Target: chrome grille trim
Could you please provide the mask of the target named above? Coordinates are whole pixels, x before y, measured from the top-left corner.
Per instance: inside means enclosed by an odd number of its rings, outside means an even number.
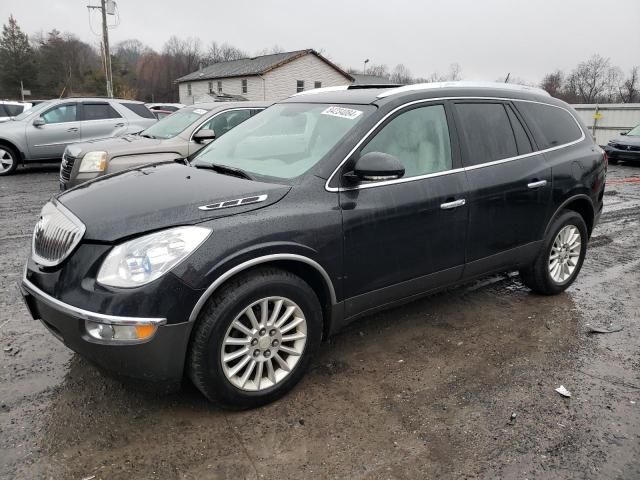
[[[35,226],[32,241],[32,259],[41,266],[50,267],[58,265],[69,256],[82,239],[86,230],[85,225],[70,211],[54,199],[46,204],[43,208],[39,220]]]
[[[70,179],[74,164],[77,158],[70,155],[69,156],[66,152],[63,154],[60,172],[60,179],[64,181],[69,181]]]
[[[265,201],[269,195],[264,194],[262,195],[256,195],[242,198],[218,202],[198,207],[201,210],[206,211],[219,209],[240,206],[251,204],[259,203]]]

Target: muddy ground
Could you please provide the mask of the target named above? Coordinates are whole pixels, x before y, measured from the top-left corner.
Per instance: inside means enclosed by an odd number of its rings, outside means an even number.
[[[14,286],[20,276],[39,208],[57,188],[57,167],[34,168],[0,180],[0,478],[24,479],[47,478],[59,479],[342,478],[467,478],[640,479],[640,167],[611,166],[604,215],[593,236],[581,276],[566,293],[553,297],[535,296],[521,285],[516,274],[496,276],[361,320],[323,346],[309,374],[290,395],[270,406],[248,412],[225,412],[209,405],[192,387],[168,396],[138,390],[107,376],[65,348],[38,323],[30,319]],[[588,325],[622,325],[622,332],[600,335],[587,335]],[[562,384],[574,394],[569,400],[553,390]]]

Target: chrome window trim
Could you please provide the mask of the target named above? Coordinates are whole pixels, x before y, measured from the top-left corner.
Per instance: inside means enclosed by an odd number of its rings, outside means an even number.
[[[41,257],[36,252],[35,245],[36,235],[35,235],[37,226],[40,220],[41,216],[36,224],[32,235],[31,248],[31,257],[37,264],[46,267],[51,267],[59,265],[71,255],[71,254],[77,247],[86,233],[86,226],[75,214],[54,198],[51,201],[52,205],[64,215],[69,221],[77,226],[81,231],[81,233],[71,246],[63,257],[55,261],[51,261]]]
[[[453,174],[469,170],[473,170],[534,156],[560,149],[582,142],[586,137],[585,132],[573,113],[561,106],[551,104],[546,102],[513,98],[493,97],[464,96],[462,97],[441,97],[416,100],[402,104],[389,112],[372,127],[357,143],[334,170],[325,183],[325,191],[332,192],[351,191],[401,183],[405,183],[439,176]],[[381,124],[398,111],[417,104],[446,101],[447,100],[486,100],[533,103],[539,104],[561,109],[567,112],[575,122],[581,133],[580,138],[568,143],[516,156],[485,163],[438,172],[407,178],[363,184],[352,187],[330,187],[330,183],[344,165],[353,154],[372,134]]]
[[[157,325],[162,325],[167,323],[166,318],[149,318],[139,317],[117,316],[97,313],[82,309],[65,303],[44,292],[28,280],[26,274],[23,278],[21,287],[30,294],[42,301],[48,304],[53,308],[64,313],[74,317],[99,323],[115,325],[134,325],[142,323],[149,323]]]
[[[235,111],[244,110],[248,110],[259,109],[263,110],[267,107],[237,107],[219,111],[202,121],[198,126],[194,128],[190,136],[188,141],[191,142],[193,137],[200,127],[212,119],[224,113]]]
[[[332,306],[337,303],[335,291],[333,284],[330,277],[326,271],[320,264],[308,257],[302,255],[281,253],[283,254],[274,254],[257,257],[242,263],[228,270],[217,278],[204,292],[198,300],[189,317],[189,322],[195,321],[207,301],[218,288],[226,281],[235,275],[253,266],[272,261],[283,260],[289,260],[302,262],[316,269],[322,276],[329,290]]]

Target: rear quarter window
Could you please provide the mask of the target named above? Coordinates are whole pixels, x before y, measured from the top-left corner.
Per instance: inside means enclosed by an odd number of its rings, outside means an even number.
[[[154,115],[144,104],[130,103],[121,103],[121,105],[125,107],[139,116],[144,118],[157,119]]]
[[[525,102],[515,102],[517,108],[524,116],[527,123],[532,129],[535,140],[540,150],[564,145],[582,138],[582,132],[573,116],[566,110],[562,108],[544,104]]]
[[[22,105],[6,104],[4,106],[8,116],[16,116],[20,114],[24,111],[24,106]]]

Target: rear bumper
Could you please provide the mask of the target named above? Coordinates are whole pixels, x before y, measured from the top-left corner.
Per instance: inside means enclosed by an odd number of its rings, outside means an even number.
[[[64,303],[45,293],[24,277],[19,288],[32,318],[41,321],[50,332],[72,350],[105,369],[117,375],[152,382],[175,383],[182,379],[188,341],[192,325],[188,322],[166,325],[165,319],[154,319],[105,315],[84,310]],[[85,326],[86,319],[103,323],[120,324],[139,321],[152,321],[159,325],[155,334],[148,340],[138,343],[100,341],[89,336]]]

